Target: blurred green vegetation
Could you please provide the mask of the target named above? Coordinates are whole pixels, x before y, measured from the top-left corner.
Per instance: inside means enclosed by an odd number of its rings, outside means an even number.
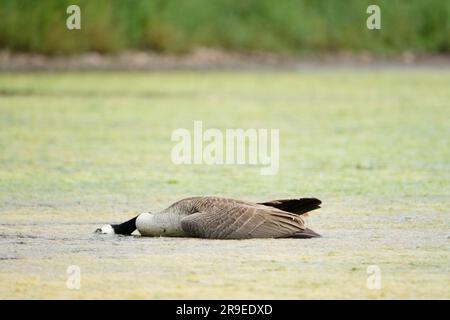
[[[349,0],[345,1],[311,0],[278,1],[268,0],[185,0],[181,1],[169,0],[41,0],[37,1],[19,0],[0,0],[0,47],[15,51],[37,52],[47,54],[69,54],[87,51],[116,52],[125,49],[150,49],[161,52],[182,53],[201,46],[212,47],[241,51],[264,51],[282,53],[306,53],[348,51],[365,51],[387,54],[405,51],[438,53],[450,51],[450,0]],[[81,7],[82,30],[66,30],[66,7],[72,3]],[[370,30],[366,29],[367,9],[368,4],[378,4],[381,8],[382,30]]]

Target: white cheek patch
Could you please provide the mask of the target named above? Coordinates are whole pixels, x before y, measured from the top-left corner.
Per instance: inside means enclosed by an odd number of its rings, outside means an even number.
[[[106,225],[102,227],[97,229],[95,232],[97,233],[104,234],[115,234],[115,232],[111,225]]]

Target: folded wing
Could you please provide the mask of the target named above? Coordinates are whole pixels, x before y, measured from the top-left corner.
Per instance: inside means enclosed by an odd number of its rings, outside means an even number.
[[[305,230],[304,221],[300,216],[281,211],[277,209],[258,205],[253,206],[239,203],[229,207],[213,206],[206,210],[195,213],[185,217],[181,220],[182,230],[194,237],[217,239],[235,239],[258,238],[275,238],[292,237],[299,234],[303,234]]]

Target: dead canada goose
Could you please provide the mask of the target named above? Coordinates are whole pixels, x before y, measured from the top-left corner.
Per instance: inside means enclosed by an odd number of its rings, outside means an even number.
[[[279,238],[306,238],[319,237],[320,235],[305,227],[304,218],[306,213],[320,207],[321,201],[314,198],[309,198],[277,200],[261,203],[256,203],[216,197],[194,197],[181,200],[158,213],[143,213],[132,219],[121,224],[107,225],[95,231],[99,233],[112,233],[129,235],[137,229],[142,236],[150,236],[194,237],[216,239]]]

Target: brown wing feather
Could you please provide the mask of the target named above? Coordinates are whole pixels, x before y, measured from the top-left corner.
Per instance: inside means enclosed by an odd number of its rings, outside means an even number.
[[[298,232],[302,232],[305,228],[303,220],[299,216],[278,210],[274,208],[269,208],[258,205],[253,206],[235,202],[231,206],[229,202],[224,202],[229,205],[220,206],[219,202],[215,202],[214,205],[207,205],[204,211],[197,212],[186,217],[181,220],[182,229],[189,234],[196,237],[219,239],[235,239],[258,238],[279,238],[292,236]]]

